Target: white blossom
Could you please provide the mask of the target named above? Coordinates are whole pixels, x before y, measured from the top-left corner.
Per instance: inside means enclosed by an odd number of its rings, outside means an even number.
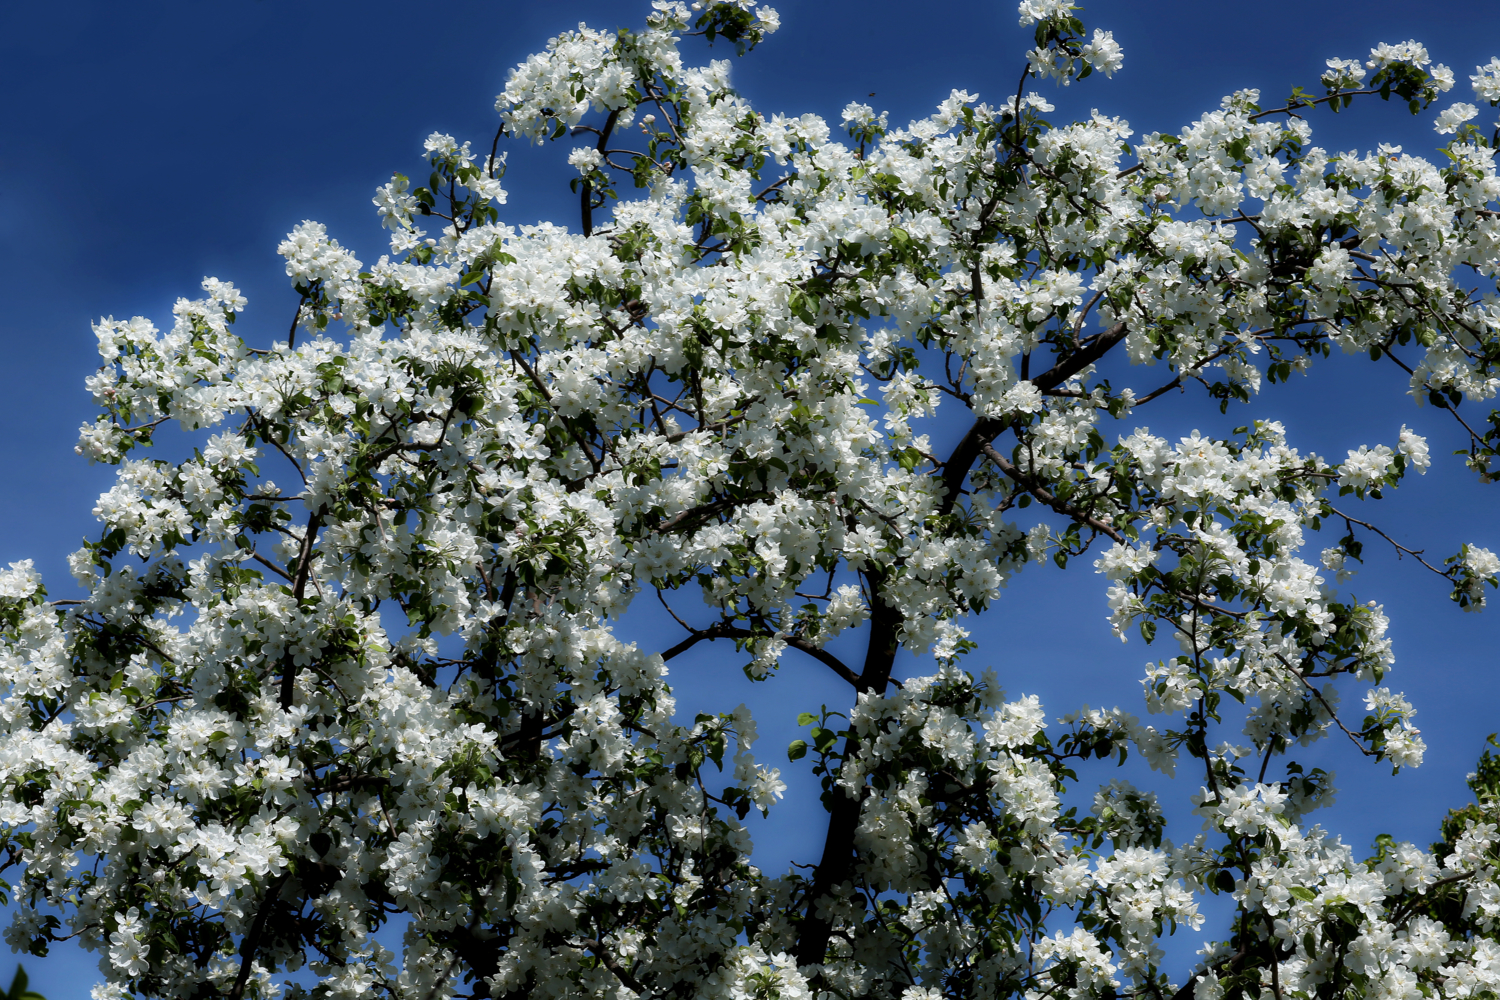
[[[1340,594],[1362,554],[1431,525],[1385,525],[1377,501],[1434,463],[1427,439],[1402,425],[1394,448],[1354,424],[1344,459],[1309,453],[1304,426],[1234,417],[1229,408],[1338,354],[1403,360],[1411,400],[1440,422],[1500,395],[1500,178],[1462,103],[1438,116],[1451,139],[1440,162],[1374,140],[1339,154],[1315,143],[1313,117],[1263,111],[1255,88],[1224,95],[1173,134],[1145,133],[1106,113],[1050,125],[1054,104],[1025,81],[1006,96],[956,91],[907,124],[856,100],[836,122],[753,106],[724,57],[693,66],[695,32],[749,51],[780,26],[776,11],[747,0],[655,0],[639,31],[564,30],[509,74],[495,104],[503,139],[566,143],[578,215],[539,222],[505,199],[502,150],[432,132],[417,187],[397,173],[372,198],[392,249],[366,266],[319,221],[300,222],[282,243],[291,331],[266,335],[238,321],[247,297],[216,277],[163,320],[101,318],[78,453],[116,469],[93,509],[100,531],[66,559],[83,597],[51,602],[30,559],[0,571],[0,828],[13,864],[11,946],[36,953],[70,934],[102,958],[98,997],[273,997],[296,985],[330,997],[700,997],[717,1000],[967,996],[1084,999],[1190,988],[1193,996],[1486,997],[1500,990],[1500,777],[1486,756],[1431,851],[1382,839],[1367,859],[1309,819],[1337,790],[1306,749],[1329,737],[1397,769],[1423,763],[1417,707],[1386,680],[1397,663],[1385,607]],[[1090,613],[1144,652],[1140,702],[1105,708],[1003,693],[1004,671],[1054,672]],[[1120,44],[1065,0],[1023,0],[1028,73],[1064,84],[1124,68]],[[1420,110],[1453,86],[1452,72],[1412,41],[1326,62],[1327,103],[1391,90]],[[1070,619],[1009,618],[1017,636],[1045,632],[1058,657],[1017,663],[972,623],[1028,580],[1084,564]],[[800,794],[827,812],[786,871],[764,871],[754,825]],[[1467,611],[1500,582],[1500,556],[1471,542],[1445,561],[1422,557]],[[725,671],[787,692],[769,711],[678,705],[672,683],[691,673],[695,692],[723,692]],[[1240,945],[1208,942],[1197,971],[1170,968],[1162,936],[1234,909]],[[1483,418],[1452,423],[1471,472],[1493,478],[1497,444]],[[1202,832],[1166,827],[1180,761]],[[1500,102],[1500,62],[1471,76],[1477,101]],[[1165,778],[1154,793],[1117,776],[1138,757]],[[1152,433],[1139,411],[1167,404],[1178,432]],[[759,735],[793,719],[802,731],[786,750]],[[170,422],[172,450],[143,450]]]

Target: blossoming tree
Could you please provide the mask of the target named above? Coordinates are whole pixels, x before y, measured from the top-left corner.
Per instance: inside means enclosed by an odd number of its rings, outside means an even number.
[[[728,87],[728,62],[684,66],[677,43],[689,31],[748,50],[778,26],[770,8],[657,1],[642,31],[564,33],[508,77],[493,147],[431,136],[427,184],[396,176],[376,194],[393,252],[367,268],[315,223],[302,223],[280,248],[300,301],[289,335],[239,336],[243,296],[214,278],[163,333],[143,319],[99,322],[98,422],[83,428],[79,451],[120,471],[96,509],[104,530],[70,559],[87,599],[50,601],[29,562],[0,575],[0,831],[17,913],[8,940],[36,954],[69,934],[103,954],[97,996],[694,997],[1379,998],[1491,996],[1500,986],[1499,763],[1487,755],[1432,851],[1389,841],[1364,860],[1304,818],[1328,796],[1327,776],[1289,755],[1327,734],[1399,769],[1422,760],[1409,702],[1380,683],[1392,661],[1382,609],[1341,599],[1335,575],[1383,532],[1348,507],[1429,468],[1428,445],[1411,431],[1325,462],[1276,422],[1169,442],[1124,418],[1181,389],[1222,410],[1340,350],[1408,372],[1413,402],[1451,413],[1475,474],[1492,477],[1500,419],[1476,411],[1500,386],[1500,179],[1471,103],[1440,111],[1448,164],[1379,150],[1333,157],[1312,143],[1309,113],[1380,97],[1427,109],[1455,78],[1411,41],[1328,63],[1323,90],[1268,105],[1242,90],[1175,135],[1143,135],[1106,116],[1055,127],[1031,81],[1113,74],[1123,57],[1108,31],[1087,32],[1065,0],[1025,0],[1019,14],[1036,32],[1015,92],[990,105],[957,91],[930,117],[897,129],[865,105],[849,105],[841,139],[819,118],[761,114]],[[1115,630],[1159,647],[1144,680],[1147,717],[1091,710],[1049,723],[1035,697],[1008,701],[992,676],[965,672],[966,621],[1036,558],[1103,573]],[[788,757],[821,778],[826,822],[803,865],[779,874],[756,867],[742,821],[786,789],[750,752],[756,726],[745,709],[677,718],[665,664],[700,642],[734,646],[753,679],[780,669],[830,670],[849,685],[845,711],[809,713]],[[500,139],[573,142],[578,224],[503,225]],[[1083,759],[1135,756],[1192,780],[1206,833],[1173,845],[1153,795],[1118,781],[1070,795]],[[1196,968],[1163,968],[1162,934],[1199,924],[1205,894],[1232,897],[1234,918]],[[1500,569],[1494,554],[1471,545],[1431,569],[1473,611]],[[621,641],[613,625],[634,601],[661,597],[684,628],[656,649]],[[180,463],[145,457],[154,429],[173,421],[197,444]],[[1479,104],[1500,105],[1500,60],[1471,76]],[[396,917],[407,923],[399,957],[371,935]],[[867,652],[846,663],[827,643],[853,629]],[[1341,541],[1308,558],[1304,533],[1332,526]],[[1365,697],[1363,719],[1336,715],[1339,691]],[[930,667],[892,676],[899,649]]]

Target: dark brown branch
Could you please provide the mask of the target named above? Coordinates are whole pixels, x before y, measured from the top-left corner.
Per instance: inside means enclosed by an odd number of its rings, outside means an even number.
[[[301,317],[301,311],[309,296],[307,291],[303,291],[298,303],[289,329],[288,348],[290,351],[294,347],[296,330],[299,324]]]
[[[1331,720],[1350,740],[1363,756],[1378,756],[1377,751],[1372,750],[1364,745],[1356,734],[1348,730],[1339,718],[1335,710],[1320,691],[1299,671],[1280,654],[1276,652],[1275,657],[1287,671],[1297,678],[1326,710]]]
[[[743,504],[768,498],[769,494],[757,493],[745,497],[735,498],[726,498],[684,510],[665,520],[652,530],[654,534],[666,534],[686,524],[693,526],[717,514]]]
[[[608,952],[602,943],[593,939],[581,939],[575,944],[593,954],[598,961],[625,986],[642,997],[651,995],[651,991],[647,990],[630,972],[620,965]]]
[[[1105,289],[1102,288],[1094,294],[1081,311],[1073,329],[1072,341],[1076,344],[1087,316],[1100,299],[1105,294]]]
[[[502,122],[495,134],[492,144],[492,148],[487,161],[486,172],[489,177],[495,178],[495,169],[497,157],[499,140],[505,132],[505,124]]]
[[[962,490],[962,486],[974,464],[982,452],[984,446],[988,444],[1008,427],[1010,422],[1008,418],[979,417],[971,426],[942,467],[942,479],[944,494],[939,505],[939,514],[946,515],[952,511]]]
[[[1049,491],[1023,474],[1020,469],[1006,459],[991,444],[985,443],[982,452],[1008,476],[1043,503],[1055,511],[1088,526],[1121,544],[1125,544],[1125,538],[1112,526],[1061,500]]]
[[[700,642],[728,636],[724,629],[729,627],[721,623],[702,630],[695,631],[682,641],[663,651],[661,655],[664,661],[668,661],[687,651]]]
[[[798,965],[823,964],[832,932],[831,920],[818,914],[818,903],[852,876],[855,862],[854,840],[862,807],[862,795],[850,796],[835,784],[829,811],[829,820],[822,856],[809,889],[796,947]],[[882,576],[872,573],[867,575],[872,601],[871,627],[865,663],[857,685],[859,692],[883,693],[889,681],[899,644],[900,613],[881,599]],[[846,763],[859,755],[859,741],[852,735],[845,740],[843,759]]]
[[[321,528],[323,520],[328,511],[325,504],[311,515],[303,538],[296,572],[293,578],[293,597],[300,602],[303,598],[310,571],[312,556],[317,533]]]
[[[860,684],[860,677],[833,655],[822,648],[816,646],[804,639],[797,637],[788,636],[784,638],[788,645],[808,655],[829,667],[840,677],[858,688]]]
[[[308,786],[308,795],[335,794],[362,789],[381,789],[389,785],[389,779],[374,775],[348,775],[330,779],[322,785]]]
[[[296,458],[289,453],[284,446],[268,433],[268,426],[265,420],[253,412],[248,415],[249,421],[260,431],[259,435],[261,439],[269,443],[290,462],[306,486],[307,478]]]
[[[956,503],[964,482],[983,449],[1010,425],[1010,418],[979,417],[943,464],[941,473],[945,494],[940,503],[939,514],[951,513]],[[1123,321],[1083,342],[1078,350],[1059,360],[1053,367],[1029,380],[1043,393],[1063,383],[1102,357],[1126,336],[1127,326]]]
[[[1456,404],[1451,404],[1446,400],[1439,399],[1434,401],[1435,407],[1446,410],[1468,433],[1472,441],[1482,443],[1485,439],[1470,426],[1457,411]],[[1388,358],[1399,367],[1410,375],[1415,375],[1414,370],[1403,362],[1387,347],[1382,350],[1382,356]],[[1424,380],[1424,386],[1428,386],[1429,391],[1433,391],[1428,384]]]
[[[252,559],[260,563],[290,582],[294,579],[287,571],[259,554],[251,551],[250,555]]]
[[[581,220],[584,237],[590,237],[593,231],[592,206],[593,189],[591,181],[585,176],[581,185]],[[608,141],[618,118],[619,108],[611,111],[602,130],[596,148],[602,157],[605,153]]]
[[[721,622],[702,630],[694,630],[690,636],[661,653],[664,661],[674,658],[702,641],[723,638],[745,639],[777,637],[772,633],[754,631]],[[829,667],[843,679],[858,689],[863,691],[861,676],[856,674],[833,654],[800,637],[785,635],[780,637],[789,647],[799,650]]]
[[[1154,400],[1172,389],[1182,386],[1184,376],[1198,378],[1202,378],[1197,374],[1200,369],[1232,351],[1239,346],[1238,342],[1232,342],[1225,345],[1210,355],[1183,369],[1170,381],[1152,391],[1140,399],[1135,401],[1134,406],[1141,406]]]
[[[290,873],[285,872],[274,880],[268,888],[255,917],[251,929],[242,940],[240,949],[241,961],[236,979],[228,995],[228,1000],[242,1000],[254,960],[260,944],[271,909]]]
[[[293,597],[300,609],[309,575],[316,537],[328,510],[324,504],[310,516],[301,544],[296,571],[292,581]],[[281,709],[285,711],[291,708],[295,693],[296,665],[293,655],[289,649],[284,655],[279,701]]]
[[[1413,550],[1397,542],[1383,530],[1368,522],[1351,516],[1330,505],[1327,507],[1334,515],[1344,520],[1348,529],[1352,530],[1352,525],[1356,524],[1378,535],[1396,549],[1399,557],[1409,555],[1426,568],[1445,579],[1449,579],[1448,574],[1428,562],[1423,558],[1424,550]]]
[[[1317,99],[1307,99],[1290,103],[1284,107],[1263,111],[1247,116],[1247,121],[1255,121],[1263,117],[1278,114],[1287,114],[1296,118],[1295,111],[1335,101],[1346,96],[1368,95],[1382,93],[1379,89],[1364,90],[1342,91]]]
[[[1052,368],[1030,380],[1039,390],[1044,391],[1055,388],[1104,356],[1125,337],[1128,331],[1126,323],[1122,321],[1083,342],[1077,351],[1061,359]]]
[[[1420,894],[1401,905],[1389,919],[1392,926],[1397,926],[1404,922],[1421,903],[1429,902],[1431,898],[1428,894],[1430,890],[1457,883],[1474,877],[1479,872],[1469,871],[1440,879],[1420,888]]]
[[[509,354],[521,367],[547,403],[551,405],[553,397],[537,373],[519,351],[513,350]],[[601,470],[601,462],[587,445],[582,437],[569,421],[560,414],[556,415],[588,460],[596,474]]]

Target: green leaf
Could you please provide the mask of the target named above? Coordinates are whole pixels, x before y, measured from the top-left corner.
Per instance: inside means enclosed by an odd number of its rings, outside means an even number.
[[[796,761],[806,756],[808,748],[806,741],[800,739],[790,742],[788,749],[788,759],[791,761]]]
[[[28,991],[27,989],[29,980],[23,966],[18,965],[10,987],[7,993],[7,1000],[17,1000]]]

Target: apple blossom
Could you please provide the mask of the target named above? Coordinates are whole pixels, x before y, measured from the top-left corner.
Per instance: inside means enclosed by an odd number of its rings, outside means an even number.
[[[0,828],[16,916],[6,939],[37,954],[69,934],[102,956],[98,996],[225,997],[991,997],[1476,997],[1500,991],[1500,760],[1486,754],[1431,850],[1385,841],[1364,859],[1307,818],[1332,795],[1331,776],[1291,755],[1327,736],[1400,769],[1423,760],[1415,706],[1384,682],[1394,663],[1385,609],[1339,592],[1368,539],[1415,556],[1471,611],[1500,579],[1500,557],[1474,544],[1435,566],[1357,513],[1431,462],[1427,440],[1401,425],[1330,461],[1274,420],[1165,438],[1143,423],[1165,393],[1200,391],[1219,413],[1339,351],[1401,368],[1413,401],[1453,415],[1472,470],[1493,478],[1500,417],[1466,418],[1500,389],[1500,176],[1471,104],[1444,111],[1445,165],[1387,147],[1335,155],[1313,143],[1310,109],[1377,95],[1426,109],[1454,79],[1413,41],[1326,63],[1325,93],[1262,106],[1258,90],[1229,94],[1176,134],[1146,133],[1105,114],[1054,127],[1030,77],[1067,82],[1122,70],[1121,46],[1061,0],[1023,0],[1018,15],[1035,33],[1016,90],[989,103],[961,90],[904,127],[858,102],[843,112],[844,140],[820,117],[761,112],[731,87],[728,60],[690,66],[679,43],[690,32],[749,51],[780,27],[776,11],[750,2],[654,3],[641,31],[570,30],[509,75],[493,152],[436,132],[426,142],[428,186],[397,174],[373,196],[392,251],[367,264],[310,220],[278,247],[298,300],[289,337],[249,336],[240,292],[212,278],[163,331],[139,317],[96,324],[103,367],[86,382],[102,413],[80,430],[79,454],[119,468],[96,507],[101,533],[68,559],[85,599],[50,602],[30,560],[0,571]],[[1143,674],[1144,712],[1052,705],[965,670],[970,617],[985,612],[1034,560],[1091,561],[1115,632],[1157,646]],[[743,821],[787,793],[748,709],[679,718],[667,663],[701,643],[720,643],[755,680],[784,669],[829,670],[849,686],[848,704],[804,712],[786,763],[820,779],[827,826],[803,866],[762,872]],[[579,224],[502,220],[503,139],[566,141]],[[1182,767],[1203,832],[1168,840],[1159,798],[1114,777],[1089,790],[1079,771],[1136,754],[1168,776]],[[1206,896],[1233,900],[1234,922],[1190,970],[1164,968],[1163,935],[1204,926]],[[649,593],[684,629],[652,648],[623,640],[617,621]],[[146,457],[156,428],[174,422],[194,447],[180,462]],[[858,629],[863,662],[845,663],[828,641]],[[400,956],[374,936],[395,918],[407,922]],[[1494,62],[1471,77],[1480,100],[1496,101]],[[901,650],[921,668],[896,676]]]

